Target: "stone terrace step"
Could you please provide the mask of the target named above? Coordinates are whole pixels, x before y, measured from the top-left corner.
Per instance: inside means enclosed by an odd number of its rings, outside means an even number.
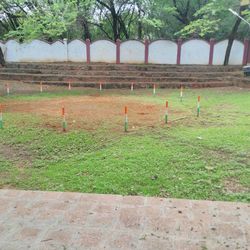
[[[222,81],[224,81],[226,77],[191,77],[183,75],[172,77],[152,77],[130,76],[97,76],[75,75],[65,75],[43,74],[26,74],[22,73],[22,74],[15,73],[9,74],[11,73],[0,73],[0,80],[10,80],[31,81],[29,80],[38,81],[75,81],[79,81],[84,83],[95,82],[108,82],[112,83],[121,82],[137,82],[135,81],[142,82],[150,82],[154,83],[163,82],[170,82],[174,81],[185,82],[190,82],[194,83],[199,82]]]
[[[113,70],[120,71],[118,70],[133,71],[180,71],[202,72],[226,72],[239,71],[243,68],[240,66],[209,66],[187,65],[153,65],[123,64],[104,64],[98,63],[94,64],[76,63],[19,63],[8,63],[7,68],[33,69],[37,69],[42,70],[42,69],[73,70],[105,70],[103,71],[109,70]]]
[[[154,83],[162,87],[179,87],[180,85],[203,87],[216,87],[238,85],[242,84],[245,85],[250,84],[250,78],[243,77],[242,68],[241,66],[210,66],[188,65],[160,65],[116,64],[109,64],[97,63],[93,64],[79,63],[8,63],[6,68],[0,68],[0,82],[20,82],[37,83],[41,82],[51,84],[67,85],[70,80],[74,85],[95,86],[101,82],[106,83],[106,87],[118,87],[129,86],[134,83],[143,87]]]
[[[189,71],[185,72],[173,71],[119,71],[112,70],[114,71],[106,70],[108,71],[99,70],[101,71],[93,70],[63,70],[63,74],[65,75],[100,76],[133,76],[156,77],[176,77],[184,75],[188,77],[214,77],[237,76],[241,76],[244,74],[240,71],[224,72],[201,72],[193,71],[195,72]],[[19,73],[20,74],[37,74],[60,75],[62,72],[62,70],[56,69],[36,69],[16,68],[0,68],[0,75],[3,73],[15,74]]]
[[[217,81],[209,82],[198,82],[194,83],[188,82],[184,82],[182,83],[178,81],[173,81],[171,82],[161,82],[156,84],[157,89],[158,88],[180,88],[178,87],[183,86],[186,88],[195,88],[216,87],[222,87],[235,86],[237,85],[229,81],[225,81],[215,82]],[[128,81],[126,82],[109,82],[103,83],[103,89],[118,88],[130,88],[131,84],[132,83]],[[76,81],[72,83],[72,87],[81,87],[79,86],[90,87],[99,88],[99,83],[95,82],[87,82],[89,83]],[[147,82],[136,82],[134,86],[135,89],[140,88],[151,88],[153,87],[153,83]],[[43,84],[48,85],[61,85],[68,86],[68,82],[64,81],[44,81]],[[40,84],[40,81],[23,81],[21,82],[32,84]],[[13,82],[17,82],[15,81],[10,81]]]

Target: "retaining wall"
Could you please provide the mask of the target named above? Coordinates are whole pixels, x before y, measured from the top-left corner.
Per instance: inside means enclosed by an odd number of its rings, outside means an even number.
[[[178,64],[217,65],[222,65],[224,61],[228,40],[225,40],[217,42],[213,39],[206,41],[198,39],[194,39],[186,41],[179,40],[176,42],[168,40],[158,40],[150,42],[147,40],[143,42],[136,40],[130,40],[122,42],[118,40],[116,43],[108,40],[98,40],[92,43],[88,40],[84,41],[80,40],[67,41],[65,38],[63,41],[56,41],[51,44],[41,40],[34,40],[28,43],[19,43],[13,39],[6,42],[0,42],[0,45],[4,53],[6,62],[85,62],[89,63],[94,62],[117,63],[160,64]],[[244,43],[240,41],[235,40],[233,45],[229,62],[230,65],[240,65],[250,63],[250,51],[249,40],[245,39]]]

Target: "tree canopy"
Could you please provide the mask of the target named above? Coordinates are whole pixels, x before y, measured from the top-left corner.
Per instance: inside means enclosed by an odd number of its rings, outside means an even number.
[[[30,40],[38,38],[50,41],[65,38],[71,39],[80,38],[85,39],[89,38],[93,40],[98,39],[105,38],[113,40],[120,39],[157,39],[161,38],[174,39],[181,37],[186,38],[195,37],[208,39],[212,37],[218,40],[228,38],[237,19],[228,9],[231,8],[246,18],[250,19],[249,8],[242,9],[239,0],[2,0],[0,4],[0,36],[2,40],[10,38],[22,40]],[[250,27],[246,24],[240,21],[235,37],[241,39],[250,36]]]

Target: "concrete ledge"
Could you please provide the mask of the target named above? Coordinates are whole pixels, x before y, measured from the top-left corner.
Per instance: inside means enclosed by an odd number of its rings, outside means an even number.
[[[197,201],[149,197],[71,193],[9,190],[1,189],[0,194],[0,249],[182,249],[248,249],[250,240],[250,222],[249,218],[250,210],[250,204],[239,203],[204,201]]]

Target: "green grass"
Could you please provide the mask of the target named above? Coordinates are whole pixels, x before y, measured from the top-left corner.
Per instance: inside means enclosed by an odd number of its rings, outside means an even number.
[[[144,128],[138,131],[126,134],[109,132],[109,127],[103,127],[92,133],[82,130],[77,130],[61,133],[55,130],[40,127],[41,117],[37,116],[8,113],[4,114],[5,128],[0,131],[0,178],[0,187],[8,187],[37,190],[70,191],[155,196],[196,199],[205,199],[250,202],[250,92],[246,90],[234,89],[210,89],[186,90],[183,104],[179,100],[177,90],[158,90],[157,96],[152,96],[152,89],[148,90],[138,90],[132,94],[128,91],[121,91],[105,90],[101,95],[120,95],[132,100],[164,105],[166,98],[170,104],[170,119],[175,120],[169,128],[160,125],[150,129]],[[28,95],[13,95],[9,97],[0,97],[0,103],[16,101],[32,101],[47,98],[58,98],[69,95],[89,95],[97,93],[97,89],[68,92],[47,93]],[[198,94],[202,97],[201,117],[196,119],[196,100]],[[171,110],[181,111],[186,115],[171,114]]]

